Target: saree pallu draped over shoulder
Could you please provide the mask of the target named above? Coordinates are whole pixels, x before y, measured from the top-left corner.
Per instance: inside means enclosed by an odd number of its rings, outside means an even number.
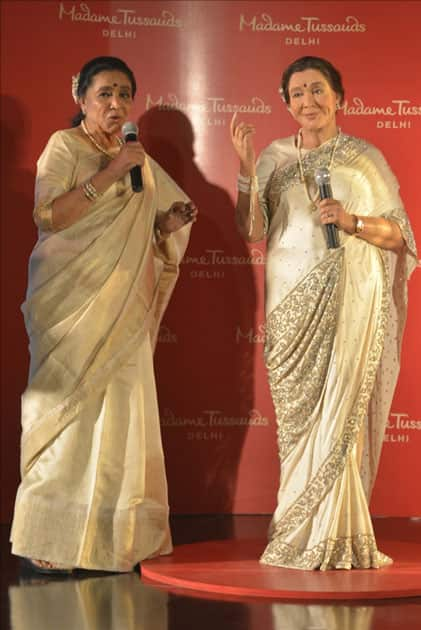
[[[327,251],[323,230],[317,215],[309,209],[308,197],[300,180],[291,139],[274,143],[261,157],[258,168],[261,174],[261,201],[268,215],[267,310],[265,356],[270,387],[277,417],[281,477],[277,507],[271,523],[269,543],[261,559],[262,563],[300,569],[379,568],[393,561],[378,550],[369,513],[368,504],[377,469],[384,432],[399,368],[400,345],[406,314],[406,281],[416,262],[416,251],[412,233],[398,193],[397,182],[380,153],[366,142],[344,135],[340,141],[332,171],[332,186],[335,198],[341,201],[347,212],[363,216],[382,216],[398,222],[406,246],[399,255],[378,248],[358,238],[340,233],[341,247]],[[317,150],[309,151],[303,161],[305,175],[311,180],[314,169],[325,165],[332,147],[330,141]]]
[[[153,368],[153,350],[160,321],[178,276],[178,268],[187,244],[189,228],[184,228],[158,246],[152,237],[156,212],[167,209],[175,201],[186,201],[187,197],[151,158],[147,158],[143,169],[144,191],[139,194],[132,192],[128,176],[108,189],[81,220],[59,232],[41,234],[30,260],[28,293],[23,308],[30,344],[31,357],[29,383],[22,399],[21,485],[18,491],[11,537],[14,553],[65,565],[104,570],[127,571],[144,558],[172,551],[168,522],[168,500]],[[72,129],[53,134],[38,164],[36,204],[49,203],[62,193],[80,185],[101,168],[104,157],[93,151]]]

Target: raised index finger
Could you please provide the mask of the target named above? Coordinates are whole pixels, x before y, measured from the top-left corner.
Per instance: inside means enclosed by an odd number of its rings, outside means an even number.
[[[237,115],[237,111],[235,111],[232,117],[230,124],[230,128],[232,136],[234,136],[236,127],[235,123]]]

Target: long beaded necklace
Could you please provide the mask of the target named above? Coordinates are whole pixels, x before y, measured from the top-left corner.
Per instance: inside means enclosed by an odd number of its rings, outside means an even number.
[[[86,135],[97,149],[109,158],[112,159],[114,158],[114,155],[108,151],[97,142],[93,136],[88,130],[86,124],[84,120],[82,120],[81,123],[81,127],[84,132]],[[121,146],[123,143],[122,139],[117,136],[116,137],[119,145]]]
[[[302,162],[301,150],[302,146],[302,129],[300,129],[298,133],[297,140],[297,150],[299,170],[300,176],[300,180],[304,185],[307,196],[310,203],[310,209],[313,211],[317,210],[317,206],[316,203],[320,196],[318,191],[314,200],[311,196],[309,188],[304,174],[304,170]],[[341,130],[339,127],[338,130],[333,147],[332,148],[331,155],[329,160],[328,169],[330,170],[332,166],[335,154],[339,141],[341,134]]]

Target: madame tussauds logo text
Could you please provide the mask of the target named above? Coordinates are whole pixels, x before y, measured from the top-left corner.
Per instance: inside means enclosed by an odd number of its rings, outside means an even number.
[[[161,418],[161,425],[165,427],[180,428],[225,428],[246,426],[247,427],[265,427],[269,426],[269,419],[261,414],[258,409],[251,409],[247,416],[228,416],[219,410],[203,410],[200,415],[194,417],[176,416],[173,411],[167,408],[164,411]]]
[[[161,325],[158,335],[158,343],[174,344],[177,343],[178,339],[177,340],[177,335],[170,330],[167,326],[163,325]]]
[[[198,113],[219,115],[220,114],[246,113],[259,114],[270,114],[272,110],[271,106],[266,105],[262,98],[256,96],[251,98],[249,103],[227,103],[223,97],[207,97],[204,101],[187,103],[183,101],[176,95],[171,93],[164,97],[161,95],[154,99],[149,92],[146,96],[146,110],[156,107],[163,111],[179,110],[188,113],[198,112]]]
[[[59,20],[69,19],[73,22],[95,23],[115,27],[159,27],[180,28],[183,26],[182,21],[169,11],[163,10],[159,16],[140,16],[135,9],[127,8],[117,8],[114,14],[108,14],[92,11],[88,4],[82,2],[78,5],[74,5],[68,10],[65,9],[64,4],[60,1],[59,8]]]
[[[187,255],[182,259],[182,264],[190,267],[189,276],[194,279],[207,279],[214,280],[223,279],[225,276],[224,266],[231,266],[258,265],[264,265],[265,261],[264,255],[260,249],[256,248],[251,248],[248,256],[238,255],[228,255],[222,250],[206,249],[203,254],[197,256]]]
[[[408,99],[392,99],[389,103],[384,105],[368,104],[360,97],[354,97],[350,102],[346,101],[343,108],[343,114],[346,116],[352,116],[377,117],[376,124],[377,128],[392,129],[400,129],[411,128],[412,118],[414,117],[421,116],[421,106],[415,105]]]
[[[395,412],[390,414],[389,420],[387,426],[387,431],[384,437],[384,442],[395,443],[408,443],[416,431],[421,431],[421,419],[416,419],[412,418],[406,413],[399,413]]]
[[[245,330],[241,329],[238,325],[235,334],[235,340],[237,344],[238,344],[244,341],[251,344],[264,344],[265,340],[265,328],[264,324],[259,324],[257,331],[252,328]]]
[[[357,17],[353,16],[347,16],[342,23],[323,23],[317,16],[300,17],[296,23],[288,23],[278,22],[272,18],[269,14],[263,13],[259,16],[255,15],[249,21],[242,13],[240,16],[240,31],[249,30],[260,32],[292,33],[296,34],[347,33],[361,33],[366,32],[367,26],[359,21]]]
[[[412,105],[410,100],[406,99],[395,99],[391,101],[389,105],[368,105],[359,97],[353,97],[351,104],[347,101],[344,103],[343,112],[346,115],[356,116],[361,115],[380,115],[396,117],[397,116],[421,116],[421,106]]]
[[[410,418],[407,413],[390,413],[389,421],[387,425],[388,430],[392,429],[397,430],[415,430],[421,431],[421,419],[416,419]]]

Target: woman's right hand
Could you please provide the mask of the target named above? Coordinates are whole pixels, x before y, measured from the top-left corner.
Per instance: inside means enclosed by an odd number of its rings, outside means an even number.
[[[138,166],[143,167],[145,160],[145,150],[140,142],[128,142],[122,145],[119,152],[113,160],[109,163],[108,168],[115,176],[118,179],[124,177],[133,167]]]
[[[237,122],[237,112],[235,112],[232,118],[230,126],[232,144],[240,160],[240,173],[245,176],[254,176],[256,171],[256,157],[252,137],[255,133],[255,129],[253,125],[248,124],[241,122]]]

